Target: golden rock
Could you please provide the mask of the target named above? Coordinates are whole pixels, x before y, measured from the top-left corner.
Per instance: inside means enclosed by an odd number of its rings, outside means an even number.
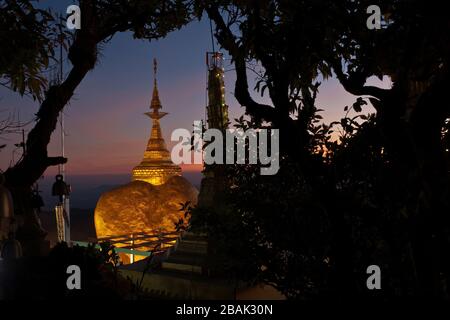
[[[168,232],[175,231],[175,224],[179,219],[184,217],[184,212],[180,210],[180,203],[184,203],[188,201],[195,205],[197,201],[198,192],[196,188],[189,183],[186,179],[180,176],[173,176],[164,184],[156,186],[146,182],[140,181],[133,181],[125,185],[116,188],[102,194],[96,206],[94,219],[96,232],[98,238],[123,235],[129,235],[143,232],[147,234],[154,234],[159,231]],[[148,247],[140,247],[135,250],[147,251],[153,249]],[[117,244],[118,248],[127,244]]]
[[[160,229],[170,232],[175,230],[175,223],[185,214],[180,209],[180,204],[189,201],[196,205],[198,191],[186,179],[180,176],[174,176],[168,180],[165,184],[157,186],[141,181],[134,181],[106,192],[100,197],[95,210],[95,226],[98,237],[103,237],[143,232],[151,232]]]

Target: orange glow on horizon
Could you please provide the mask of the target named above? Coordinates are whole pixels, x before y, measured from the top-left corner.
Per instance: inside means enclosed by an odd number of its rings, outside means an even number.
[[[203,164],[181,164],[180,166],[182,170],[182,172],[199,172],[203,171]]]
[[[127,164],[119,164],[116,166],[86,166],[69,163],[66,166],[66,173],[69,175],[118,175],[127,174],[131,176],[130,172],[131,172],[133,165]],[[200,172],[204,169],[202,164],[181,164],[180,166],[183,172]],[[46,171],[44,175],[47,176],[55,176],[58,172],[58,167],[57,166],[53,167],[49,167]]]

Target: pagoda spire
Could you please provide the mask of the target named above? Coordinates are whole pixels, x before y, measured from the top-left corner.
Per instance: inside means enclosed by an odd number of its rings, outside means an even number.
[[[151,111],[144,113],[152,119],[152,127],[150,137],[148,141],[146,150],[144,154],[144,158],[139,165],[133,169],[132,180],[139,180],[148,182],[155,185],[159,185],[164,183],[172,176],[177,175],[181,175],[181,169],[172,162],[170,157],[170,153],[167,149],[162,133],[159,120],[169,113],[159,111],[162,107],[157,86],[157,64],[156,59],[153,60],[154,86],[150,107]]]
[[[159,112],[159,109],[162,109],[162,105],[160,101],[158,88],[157,85],[157,61],[154,57],[153,62],[153,66],[154,84],[152,97],[151,101],[150,108],[153,111],[145,113],[147,115],[152,119],[157,120],[161,119],[163,117],[169,113],[163,112]]]
[[[207,91],[208,93],[208,104],[206,107],[208,128],[218,129],[225,134],[229,124],[228,111],[228,107],[225,100],[225,91],[223,61],[223,54],[219,52],[208,52],[206,55],[206,61],[208,73]],[[223,203],[221,197],[225,194],[225,190],[229,184],[227,178],[225,171],[225,166],[222,164],[215,164],[211,165],[205,164],[203,172],[204,176],[201,182],[200,192],[198,198],[198,207],[220,207],[219,203]]]
[[[152,98],[150,108],[154,111],[152,112],[158,113],[158,110],[162,108],[161,102],[160,101],[158,89],[157,84],[157,61],[154,57],[153,62],[153,68],[154,84]]]
[[[223,54],[219,52],[208,52],[206,57],[208,72],[208,97],[207,116],[208,128],[220,129],[223,133],[228,127],[229,122],[228,113],[228,107],[225,101],[225,88],[224,79],[223,58]]]

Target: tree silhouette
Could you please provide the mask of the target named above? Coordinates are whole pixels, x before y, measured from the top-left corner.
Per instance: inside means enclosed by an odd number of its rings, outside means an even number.
[[[381,30],[371,30],[366,27],[368,0],[272,0],[122,1],[82,0],[80,4],[83,15],[82,28],[75,33],[68,49],[68,57],[72,67],[67,77],[59,84],[51,86],[45,92],[35,125],[28,135],[24,157],[5,173],[8,188],[13,192],[18,214],[22,214],[25,222],[22,242],[35,242],[40,235],[33,226],[29,200],[31,186],[49,166],[64,163],[68,159],[47,156],[47,147],[59,114],[87,73],[96,66],[99,45],[106,42],[117,32],[131,31],[136,38],[157,39],[189,22],[194,11],[199,17],[204,13],[215,23],[215,38],[233,59],[236,75],[234,94],[249,116],[238,120],[238,127],[257,128],[264,126],[280,129],[280,170],[275,176],[260,176],[258,165],[227,165],[225,169],[230,188],[222,195],[227,201],[213,209],[193,208],[191,221],[192,227],[208,232],[215,271],[247,280],[269,282],[290,298],[321,297],[359,297],[432,296],[449,297],[450,279],[450,237],[449,130],[450,106],[445,101],[449,85],[450,25],[443,3],[431,5],[420,0],[387,0],[380,4],[383,15]],[[39,81],[39,71],[47,66],[52,54],[51,17],[29,6],[27,1],[6,1],[0,12],[7,22],[19,12],[29,12],[25,26],[37,33],[36,47],[17,56],[13,64],[1,59],[0,73],[11,87],[21,93],[30,92],[38,99],[46,84]],[[343,106],[345,114],[341,121],[323,124],[315,101],[322,81],[332,76],[337,78],[346,91],[356,96],[353,106]],[[366,285],[366,268],[374,263],[382,269],[383,291],[368,291]],[[368,85],[367,80],[373,77],[389,77],[393,84],[391,89]],[[28,35],[21,23],[6,24],[4,29],[26,39]],[[249,89],[248,70],[256,72],[257,81],[254,90]],[[258,102],[253,91],[269,96],[270,104]],[[368,102],[377,110],[374,114],[361,114]],[[16,68],[26,62],[25,69]]]
[[[432,6],[421,1],[391,0],[380,3],[383,13],[382,30],[369,30],[366,26],[368,1],[283,1],[269,0],[265,1],[198,1],[198,7],[204,10],[215,25],[215,35],[220,45],[232,56],[236,69],[235,96],[257,127],[263,120],[280,130],[282,161],[278,177],[259,177],[249,168],[235,167],[230,175],[234,188],[230,192],[230,215],[241,224],[247,255],[260,257],[252,270],[292,297],[338,292],[351,295],[367,293],[364,280],[366,266],[377,261],[385,272],[385,295],[421,295],[448,296],[450,242],[448,152],[444,143],[450,110],[445,100],[445,90],[449,83],[449,20],[442,5]],[[315,103],[320,78],[326,79],[334,75],[347,91],[359,97],[352,108],[352,112],[359,113],[368,99],[376,110],[376,115],[345,117],[338,123],[317,125],[320,118]],[[258,103],[249,90],[247,71],[249,62],[260,66],[261,71],[256,89],[262,94],[267,90],[272,105]],[[393,86],[389,89],[366,85],[367,80],[372,76],[392,78]],[[339,125],[345,134],[338,143],[332,141],[332,131]],[[214,218],[205,214],[206,225],[214,232],[221,233],[220,228],[214,229]],[[265,272],[257,271],[263,264]],[[222,233],[222,239],[230,238]]]

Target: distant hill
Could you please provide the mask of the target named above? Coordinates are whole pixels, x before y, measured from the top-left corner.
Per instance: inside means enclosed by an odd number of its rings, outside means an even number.
[[[78,208],[81,210],[89,210],[94,211],[96,204],[101,194],[118,186],[128,183],[130,180],[130,174],[121,174],[117,175],[68,175],[66,179],[69,184],[71,185],[72,191],[70,198],[71,208]],[[57,198],[51,195],[51,189],[55,180],[53,176],[46,176],[39,180],[39,188],[45,204],[44,210],[51,211],[57,203]],[[189,181],[199,190],[202,177],[202,172],[189,171],[187,172],[183,172],[183,176]]]

